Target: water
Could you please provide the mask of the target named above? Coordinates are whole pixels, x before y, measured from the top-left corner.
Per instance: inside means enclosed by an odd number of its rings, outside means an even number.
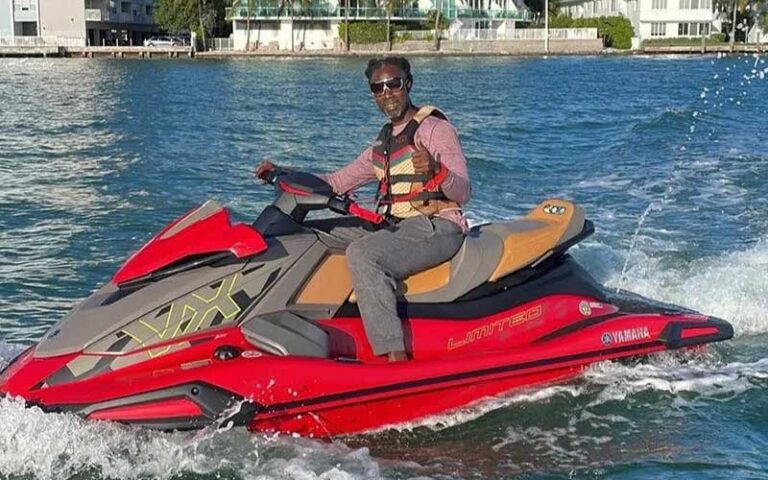
[[[598,232],[573,250],[576,257],[601,282],[722,317],[735,324],[737,338],[698,354],[660,356],[640,365],[600,364],[573,382],[515,393],[414,424],[329,442],[248,434],[243,430],[160,433],[24,409],[16,400],[0,400],[0,479],[261,479],[734,478],[768,477],[768,226],[768,81],[765,60],[749,56],[709,57],[496,59],[415,59],[415,99],[441,106],[458,127],[468,159],[474,188],[468,215],[474,223],[518,215],[549,196],[564,196],[584,205]],[[171,219],[211,196],[230,206],[238,219],[251,220],[271,198],[271,192],[252,181],[251,170],[263,157],[305,169],[324,170],[342,166],[375,136],[381,121],[365,87],[361,60],[148,61],[3,59],[0,66],[0,361],[5,363],[114,272],[119,262]]]

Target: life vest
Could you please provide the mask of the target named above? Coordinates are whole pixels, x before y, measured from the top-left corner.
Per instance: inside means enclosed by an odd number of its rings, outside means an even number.
[[[445,115],[434,106],[422,106],[398,136],[392,136],[393,124],[387,123],[380,132],[373,150],[373,167],[379,183],[377,197],[379,214],[400,219],[423,215],[432,216],[443,210],[461,208],[459,204],[448,199],[441,189],[440,185],[448,173],[446,167],[442,167],[439,174],[416,174],[412,160],[416,150],[415,139],[416,132],[423,120],[432,115],[445,119]]]

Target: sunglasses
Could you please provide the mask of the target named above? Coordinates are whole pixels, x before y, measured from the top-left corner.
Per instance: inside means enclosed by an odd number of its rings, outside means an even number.
[[[374,95],[380,95],[386,90],[393,92],[398,92],[402,90],[405,85],[405,79],[397,77],[399,78],[393,78],[374,83],[370,83],[370,87],[371,91]]]

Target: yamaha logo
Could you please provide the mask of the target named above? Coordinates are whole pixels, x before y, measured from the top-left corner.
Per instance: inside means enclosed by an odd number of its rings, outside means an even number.
[[[566,213],[566,207],[561,205],[556,205],[548,204],[543,207],[543,211],[548,214],[553,215],[562,215]]]
[[[614,344],[618,345],[633,342],[650,338],[650,332],[648,326],[643,326],[639,327],[631,328],[609,332],[604,332],[601,337],[601,340],[604,345],[609,345]]]

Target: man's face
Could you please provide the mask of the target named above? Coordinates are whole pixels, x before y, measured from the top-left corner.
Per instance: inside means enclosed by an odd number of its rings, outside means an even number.
[[[395,120],[401,118],[406,112],[410,104],[409,99],[409,91],[410,85],[406,77],[405,73],[395,66],[387,64],[380,67],[373,72],[370,83],[375,101],[380,110],[391,120]]]

